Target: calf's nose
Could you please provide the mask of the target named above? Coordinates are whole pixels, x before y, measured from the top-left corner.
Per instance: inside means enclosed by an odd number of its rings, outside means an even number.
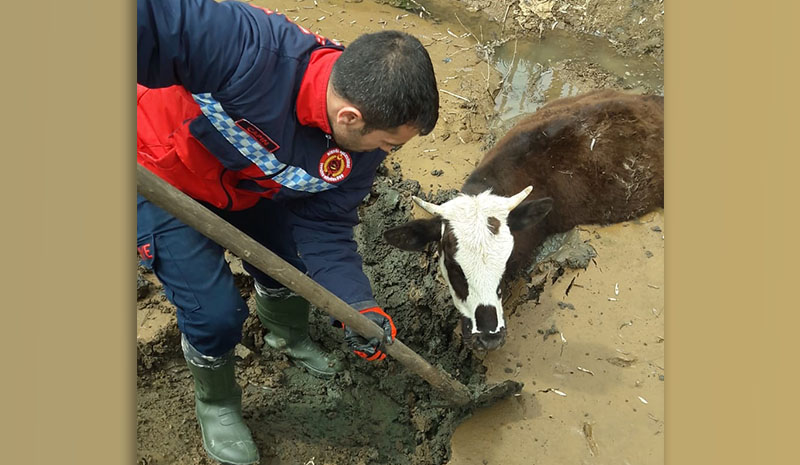
[[[502,346],[505,343],[506,329],[501,327],[501,330],[496,333],[478,333],[475,338],[477,348],[481,348],[487,350],[493,350]]]

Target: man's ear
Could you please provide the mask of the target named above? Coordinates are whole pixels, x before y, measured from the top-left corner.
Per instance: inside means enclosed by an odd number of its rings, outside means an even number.
[[[399,226],[386,230],[383,234],[384,239],[391,245],[406,251],[422,251],[428,243],[440,240],[442,231],[442,220],[439,216],[434,218],[414,220]]]
[[[548,197],[524,201],[510,212],[508,218],[508,226],[511,231],[517,231],[534,225],[540,222],[551,210],[553,206],[553,199]]]
[[[337,111],[336,116],[337,123],[344,125],[351,125],[358,122],[363,120],[363,117],[359,109],[353,106],[349,105],[345,105]]]

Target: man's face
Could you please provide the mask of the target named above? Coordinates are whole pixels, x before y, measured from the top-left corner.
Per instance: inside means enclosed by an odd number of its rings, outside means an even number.
[[[402,145],[415,136],[419,134],[419,130],[412,126],[406,124],[390,130],[373,130],[365,134],[361,133],[364,126],[363,120],[356,124],[342,125],[334,123],[332,126],[333,138],[340,147],[351,152],[366,152],[379,149],[389,152],[394,148]]]

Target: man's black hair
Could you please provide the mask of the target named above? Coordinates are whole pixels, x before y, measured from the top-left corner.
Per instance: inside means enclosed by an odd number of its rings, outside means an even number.
[[[439,96],[433,67],[428,53],[417,38],[399,31],[387,30],[363,35],[347,46],[334,65],[331,76],[334,91],[354,105],[361,111],[365,124],[365,130],[388,130],[407,124],[419,129],[421,136],[432,132],[438,118]]]

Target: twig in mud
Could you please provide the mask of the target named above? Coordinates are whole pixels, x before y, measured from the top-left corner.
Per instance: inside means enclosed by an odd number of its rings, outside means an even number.
[[[629,358],[627,357],[616,356],[614,357],[609,357],[605,359],[608,363],[616,366],[624,368],[631,366],[638,361],[636,357]]]
[[[518,42],[515,38],[515,44],[511,62],[510,63],[507,71],[500,83],[501,86],[504,85],[510,74],[513,67],[516,56],[517,50],[517,44]]]
[[[471,50],[470,46],[465,48],[461,48],[457,50],[451,54],[450,55],[451,58],[458,54],[459,53],[466,51]]]
[[[578,370],[582,372],[588,373],[589,374],[593,376],[594,376],[594,373],[591,371],[587,369],[583,368],[579,366],[578,365],[577,370]]]
[[[480,40],[466,27],[460,19],[457,14],[454,13],[454,15],[462,27],[475,39],[478,44],[478,45],[483,46]]]
[[[416,1],[414,0],[408,0],[422,10],[420,12],[420,17],[422,17],[422,14],[423,12],[431,16],[431,13],[426,10],[425,7]]]
[[[436,38],[437,37],[433,37],[431,38],[432,42],[429,44],[425,45],[425,47],[428,47],[436,43],[447,39],[446,37],[442,37]],[[437,32],[433,34],[442,34]]]
[[[565,294],[567,297],[577,277],[576,275],[575,278],[574,276],[566,289]]]
[[[663,367],[659,365],[653,361],[649,361],[648,363],[649,363],[657,368],[658,368],[663,371],[665,370],[664,367]],[[657,358],[661,358],[663,357],[659,357]]]
[[[469,103],[471,103],[471,99],[470,101],[469,99],[453,93],[443,89],[438,89],[441,90],[439,91],[452,96],[465,101]]]
[[[596,442],[593,437],[593,428],[591,424],[587,422],[585,422],[582,427],[582,432],[586,440],[592,455],[595,456],[598,454],[598,447]]]
[[[142,327],[148,320],[152,312],[153,308],[154,307],[149,307],[142,321],[139,326]]]
[[[652,308],[652,311],[653,313],[656,317],[660,315],[660,313],[656,308]]]
[[[502,28],[501,32],[504,32],[505,28],[505,23],[507,19],[508,13],[513,3],[513,2],[508,4],[503,17],[502,24]]]
[[[548,392],[552,392],[560,396],[565,397],[567,394],[557,389],[552,388],[548,388],[543,390],[538,390],[538,392],[542,392],[546,393]]]

